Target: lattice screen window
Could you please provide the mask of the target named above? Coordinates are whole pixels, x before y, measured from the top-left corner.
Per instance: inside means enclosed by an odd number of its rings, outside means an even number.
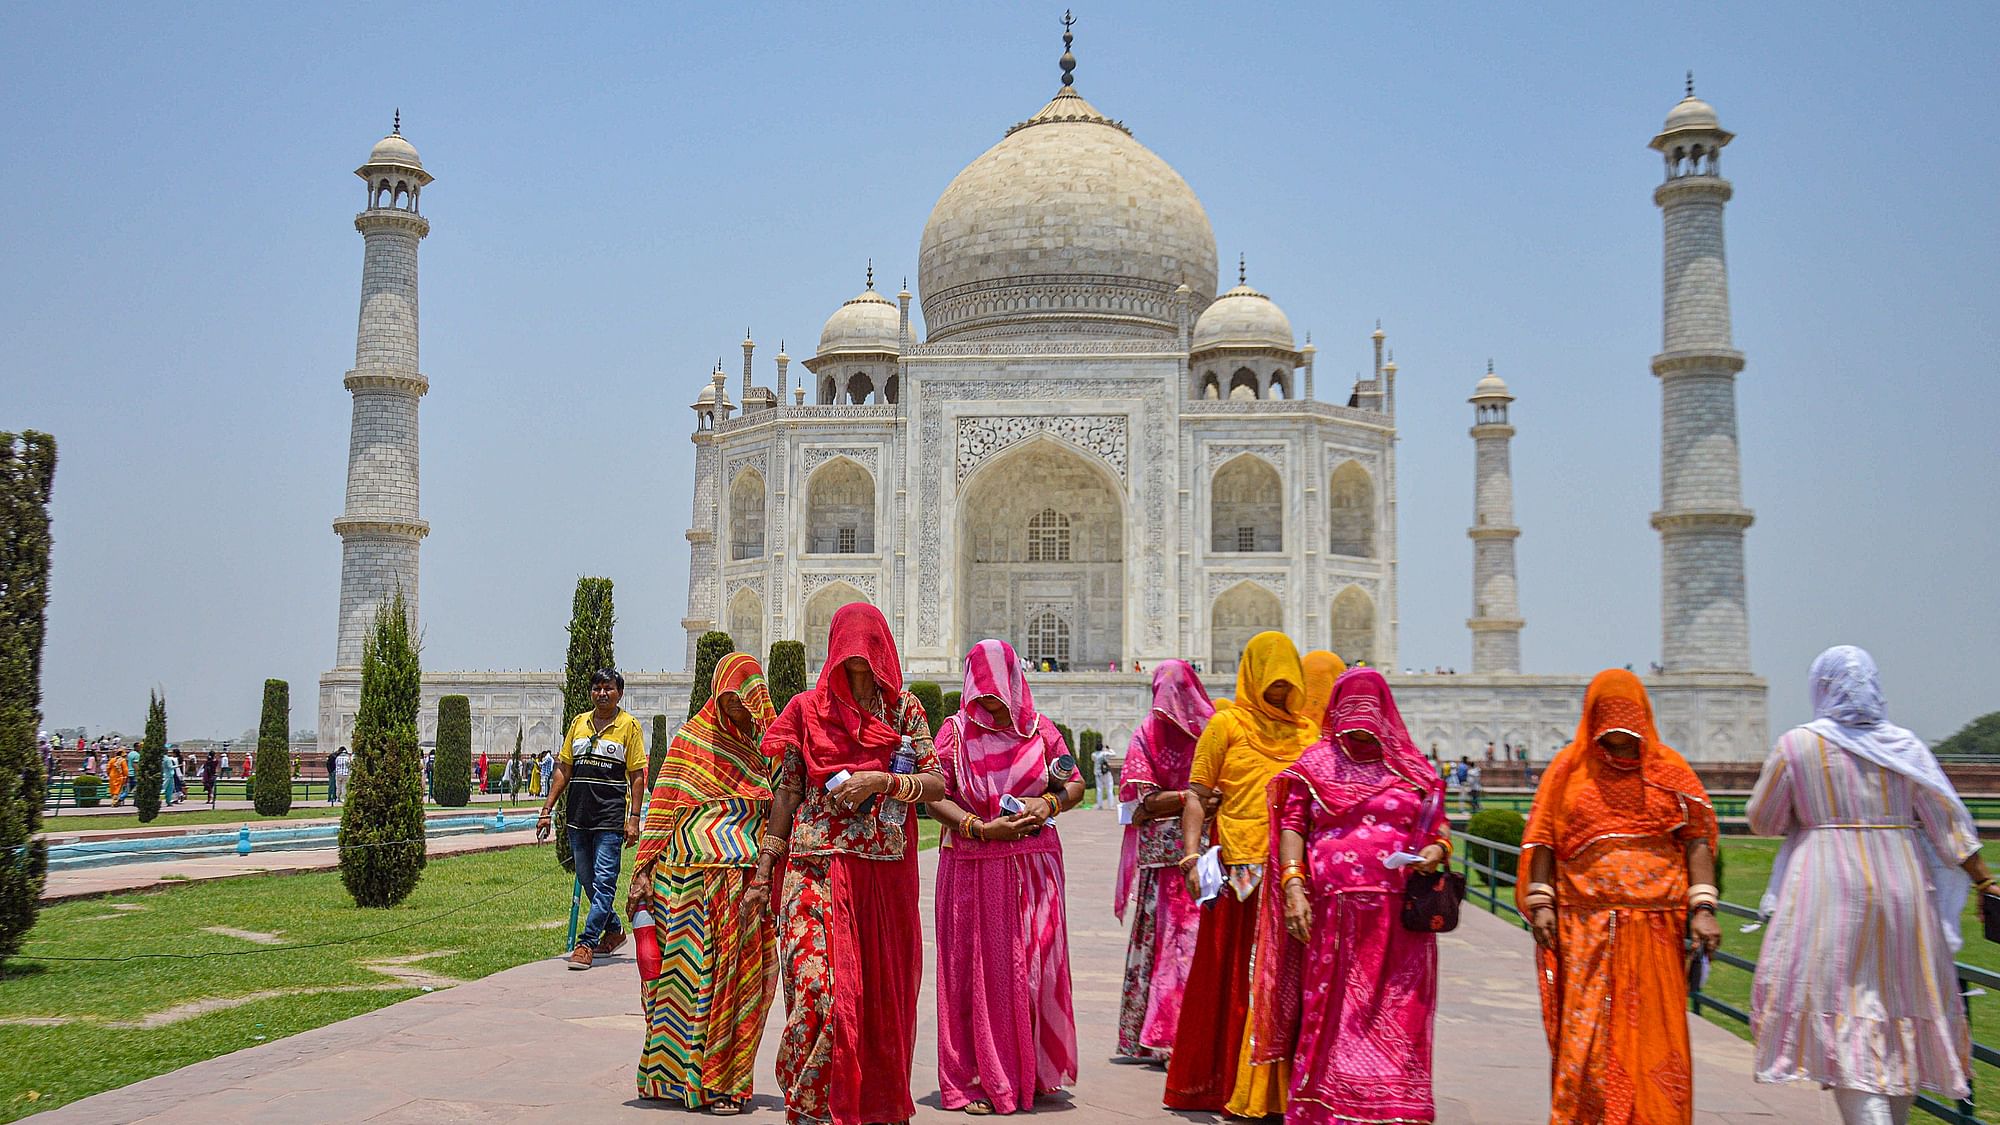
[[[1038,664],[1044,659],[1055,661],[1059,667],[1067,665],[1071,658],[1071,631],[1069,623],[1056,613],[1046,611],[1036,615],[1029,623],[1027,633],[1028,656],[1031,663]]]
[[[856,527],[844,526],[837,531],[837,546],[836,553],[845,554],[852,554],[857,552],[858,535]]]
[[[1051,509],[1044,509],[1030,519],[1028,533],[1028,562],[1066,562],[1071,560],[1071,531],[1069,518]]]

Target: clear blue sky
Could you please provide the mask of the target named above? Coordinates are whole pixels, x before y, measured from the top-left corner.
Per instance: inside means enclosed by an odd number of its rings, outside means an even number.
[[[616,579],[622,664],[670,669],[682,653],[692,399],[718,356],[735,375],[746,323],[760,342],[760,380],[781,336],[802,357],[872,256],[890,287],[913,268],[924,217],[952,176],[1056,90],[1060,5],[568,6],[562,14],[428,5],[38,5],[0,9],[0,132],[9,170],[0,210],[0,427],[49,429],[61,440],[45,708],[50,725],[139,727],[149,686],[166,688],[176,736],[233,735],[255,721],[263,677],[292,681],[295,727],[314,725],[317,677],[333,660],[342,493],[362,241],[350,227],[364,191],[352,174],[397,108],[437,181],[424,196],[435,229],[422,250],[423,354],[424,663],[435,669],[559,666],[573,578],[586,571]],[[1806,664],[1828,643],[1864,644],[1881,660],[1894,716],[1933,738],[2000,704],[1991,664],[2000,618],[1996,387],[2000,11],[1988,3],[1876,6],[1672,4],[1636,18],[1623,6],[1100,4],[1078,9],[1079,90],[1182,172],[1209,208],[1223,259],[1247,252],[1252,277],[1319,346],[1322,395],[1362,368],[1378,316],[1401,364],[1402,649],[1405,663],[1469,665],[1470,390],[1491,355],[1513,389],[1526,669],[1569,673],[1654,658],[1658,644],[1658,388],[1646,365],[1659,344],[1659,160],[1645,148],[1690,68],[1737,138],[1724,167],[1738,189],[1728,215],[1742,425],[1754,665],[1770,682],[1774,730],[1804,718]]]

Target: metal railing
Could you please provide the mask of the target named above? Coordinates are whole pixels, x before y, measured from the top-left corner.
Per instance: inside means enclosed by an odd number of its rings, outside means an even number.
[[[1478,888],[1468,888],[1467,899],[1476,902],[1483,898],[1489,913],[1509,915],[1514,923],[1527,929],[1527,923],[1508,895],[1503,899],[1499,893],[1503,884],[1510,889],[1517,881],[1517,875],[1501,869],[1501,855],[1519,857],[1523,852],[1519,846],[1472,835],[1459,829],[1452,833],[1462,843],[1463,867],[1481,873],[1484,893]],[[1989,1125],[1977,1115],[1974,1097],[1949,1102],[1927,1093],[1919,1093],[1915,1106],[1954,1125]],[[1955,962],[1961,1000],[1970,1026],[1972,995],[2000,991],[2000,975],[1981,967]],[[1749,1012],[1696,987],[1689,994],[1690,1010],[1698,1016],[1712,1010],[1747,1026],[1750,1020]],[[1711,962],[1755,974],[1757,961],[1718,949],[1711,956]],[[1976,1040],[1971,1043],[1974,1060],[2000,1067],[2000,1050]],[[1754,922],[1761,921],[1757,910],[1724,901],[1718,905],[1721,914]],[[1476,861],[1475,852],[1484,854]]]

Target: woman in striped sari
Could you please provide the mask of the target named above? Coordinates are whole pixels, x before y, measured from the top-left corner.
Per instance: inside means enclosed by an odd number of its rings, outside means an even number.
[[[765,1019],[777,986],[773,925],[767,911],[745,903],[769,809],[773,764],[759,743],[775,715],[758,661],[742,653],[730,653],[716,666],[710,700],[680,727],[663,758],[647,809],[628,897],[628,914],[651,908],[664,958],[658,979],[640,984],[648,1029],[636,1079],[641,1098],[677,1098],[690,1108],[726,1115],[738,1113],[752,1092],[752,1071]]]

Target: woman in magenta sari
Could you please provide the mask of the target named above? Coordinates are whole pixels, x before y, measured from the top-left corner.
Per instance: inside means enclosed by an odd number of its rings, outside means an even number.
[[[946,796],[929,807],[944,828],[935,887],[939,1074],[942,1107],[980,1115],[1030,1108],[1036,1096],[1076,1082],[1079,1062],[1072,1002],[1064,900],[1063,857],[1054,819],[1083,798],[1083,781],[1054,725],[1036,712],[1022,663],[1008,644],[986,639],[967,655],[960,711],[941,725],[935,742],[946,780]],[[1010,796],[1021,803],[1011,814],[1001,803]]]
[[[1401,925],[1401,898],[1408,870],[1435,871],[1450,855],[1442,781],[1409,736],[1383,676],[1364,666],[1339,679],[1324,719],[1321,738],[1270,785],[1272,862],[1278,867],[1282,895],[1266,897],[1258,948],[1275,952],[1257,964],[1257,993],[1273,1001],[1257,1005],[1252,1061],[1293,1061],[1287,1125],[1433,1121],[1432,1048],[1437,978],[1436,936],[1407,930]],[[1387,862],[1398,853],[1419,855],[1415,864],[1392,868]]]
[[[1189,897],[1176,866],[1183,852],[1178,818],[1187,793],[1194,748],[1215,707],[1198,675],[1185,661],[1169,660],[1155,666],[1152,710],[1135,731],[1124,759],[1119,799],[1135,806],[1125,833],[1114,896],[1114,913],[1122,921],[1136,894],[1137,909],[1131,927],[1118,1028],[1117,1055],[1158,1061],[1170,1055],[1200,922],[1200,907]],[[1176,870],[1162,878],[1162,869]]]

